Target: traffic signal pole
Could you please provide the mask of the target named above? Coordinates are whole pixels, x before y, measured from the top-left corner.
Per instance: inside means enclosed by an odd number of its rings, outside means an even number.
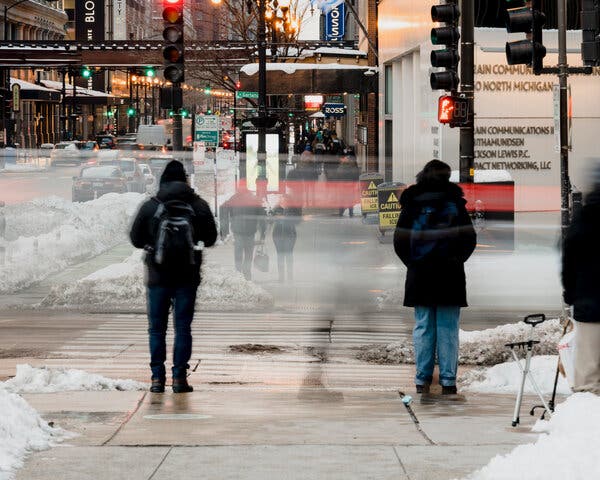
[[[265,22],[266,4],[266,0],[259,0],[258,5],[258,24],[257,33],[258,61],[259,65],[258,72],[258,137],[257,160],[257,175],[256,192],[258,197],[262,199],[266,197],[267,189],[266,161],[266,139],[267,105],[266,50],[266,26]]]
[[[474,0],[462,0],[461,5],[461,49],[460,76],[461,94],[465,96],[469,102],[469,111],[467,123],[460,127],[460,142],[459,179],[461,183],[474,183],[474,114],[473,110],[474,100]]]
[[[569,200],[571,192],[571,184],[569,174],[568,102],[568,80],[569,70],[567,61],[566,16],[567,12],[566,7],[566,0],[557,0],[558,30],[558,49],[559,47],[558,59],[560,126],[560,160],[561,182],[561,236],[564,241],[570,221],[569,204]]]

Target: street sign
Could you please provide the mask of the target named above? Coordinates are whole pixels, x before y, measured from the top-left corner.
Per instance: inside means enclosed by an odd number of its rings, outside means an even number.
[[[220,121],[218,116],[214,115],[195,115],[195,131],[194,140],[197,142],[203,142],[208,146],[217,146],[219,142],[219,131]]]
[[[248,99],[257,99],[260,97],[259,96],[258,92],[248,91],[236,91],[236,98],[239,99],[247,98]]]
[[[12,87],[12,111],[15,112],[19,112],[20,110],[21,89],[20,85],[15,83]]]

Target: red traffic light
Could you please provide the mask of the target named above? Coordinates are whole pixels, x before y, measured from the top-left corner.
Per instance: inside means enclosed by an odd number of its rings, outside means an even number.
[[[463,125],[467,123],[469,119],[470,103],[468,99],[464,97],[460,97],[449,95],[445,95],[438,98],[438,121],[443,124],[448,124],[452,127],[459,125]]]
[[[183,17],[183,12],[181,8],[175,7],[166,7],[163,11],[163,17],[164,21],[171,24],[175,24],[182,23]]]
[[[164,0],[165,4],[168,5],[178,5],[183,6],[183,0]]]

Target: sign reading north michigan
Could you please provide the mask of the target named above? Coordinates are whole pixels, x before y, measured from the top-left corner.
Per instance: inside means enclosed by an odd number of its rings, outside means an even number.
[[[363,214],[376,213],[378,212],[378,203],[377,186],[383,182],[383,177],[379,174],[365,174],[360,177],[361,197],[361,210]]]
[[[399,200],[401,193],[405,186],[401,184],[393,183],[389,185],[381,184],[378,189],[379,230],[382,232],[395,229],[401,211]]]

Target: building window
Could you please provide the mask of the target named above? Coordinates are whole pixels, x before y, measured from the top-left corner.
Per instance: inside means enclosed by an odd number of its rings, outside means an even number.
[[[392,65],[386,65],[385,68],[385,114],[393,114],[393,78]]]
[[[475,0],[475,27],[501,28],[505,28],[505,17],[507,6],[510,3],[505,0]],[[581,28],[580,19],[580,15],[582,0],[571,0],[567,2],[567,28],[571,30],[576,30]],[[557,29],[557,7],[556,2],[543,2],[543,10],[546,15],[545,29]]]

